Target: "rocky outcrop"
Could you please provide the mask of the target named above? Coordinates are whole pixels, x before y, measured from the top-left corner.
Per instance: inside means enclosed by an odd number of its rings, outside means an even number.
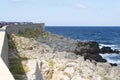
[[[106,60],[102,58],[99,54],[100,50],[99,48],[99,44],[97,42],[93,41],[88,41],[90,42],[79,42],[78,41],[77,46],[75,50],[75,54],[84,56],[85,60],[87,59],[92,60],[94,60],[98,62],[106,62]]]
[[[85,53],[95,54],[99,54],[100,49],[99,48],[99,44],[97,42],[93,41],[85,42],[80,42],[80,40],[77,44],[77,46],[75,50],[75,53],[81,55]]]
[[[96,63],[96,65],[88,60],[84,61],[84,58],[82,57],[80,57],[74,60],[66,59],[65,58],[59,59],[61,58],[50,59],[50,61],[48,60],[49,61],[44,60],[40,60],[41,67],[41,71],[44,75],[44,80],[119,80],[120,78],[120,73],[119,75],[120,68],[116,67],[112,67],[110,64],[106,63]],[[51,60],[54,63],[52,67],[51,66]],[[117,76],[114,74],[118,74]],[[115,70],[116,72],[113,71]],[[116,71],[117,70],[119,71]]]
[[[67,39],[62,37],[63,38],[53,35],[50,34],[50,35],[49,39],[45,40],[38,38],[41,40],[36,39],[32,39],[21,37],[19,37],[15,35],[13,35],[13,40],[16,42],[17,46],[16,46],[19,53],[20,54],[25,54],[25,56],[29,58],[28,63],[26,63],[29,69],[29,71],[30,72],[26,73],[26,80],[119,80],[120,78],[120,67],[111,66],[109,63],[101,63],[103,59],[102,60],[100,55],[99,57],[99,44],[96,42],[83,42],[85,43],[80,42],[77,47],[77,49],[75,46],[75,42],[72,40]],[[71,48],[74,48],[72,47],[76,48],[76,53],[76,54],[73,53]],[[78,54],[80,55],[75,55]],[[46,36],[45,34],[44,36]],[[64,43],[66,44],[63,44]],[[97,61],[99,62],[96,62]]]
[[[88,59],[91,61],[94,60],[98,62],[107,62],[107,60],[103,59],[102,56],[101,56],[97,54],[93,55],[95,54],[84,53],[86,54],[83,55],[85,60]]]
[[[108,54],[112,53],[116,53],[119,54],[120,52],[120,51],[116,49],[114,50],[110,48],[112,47],[107,47],[103,46],[100,50],[100,53],[105,54],[106,53],[110,53]]]

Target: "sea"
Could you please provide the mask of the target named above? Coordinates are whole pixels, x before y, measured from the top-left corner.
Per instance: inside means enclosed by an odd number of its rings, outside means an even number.
[[[116,49],[120,50],[120,27],[112,26],[108,27],[110,26],[104,27],[103,25],[102,27],[98,26],[93,26],[95,27],[90,26],[86,27],[87,26],[46,26],[45,30],[46,28],[46,30],[55,34],[61,35],[65,37],[70,38],[77,40],[86,41],[95,41],[99,43],[100,49],[103,46],[107,46],[113,48],[111,49]],[[107,60],[107,62],[111,63],[115,63],[119,65],[120,67],[120,54],[111,54],[105,53],[107,54],[100,54],[103,58]]]

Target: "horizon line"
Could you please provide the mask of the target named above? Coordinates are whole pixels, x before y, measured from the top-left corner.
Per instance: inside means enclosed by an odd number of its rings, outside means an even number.
[[[63,26],[53,25],[54,26],[49,25],[51,26],[46,25],[45,27],[120,27],[120,26],[68,26],[70,25],[66,26],[65,24],[65,26],[61,25]]]

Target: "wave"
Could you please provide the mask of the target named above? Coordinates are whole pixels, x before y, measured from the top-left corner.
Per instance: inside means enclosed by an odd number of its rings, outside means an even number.
[[[99,47],[102,48],[103,46],[110,47],[113,49],[120,49],[117,45],[110,44],[112,45],[104,44],[100,44]]]
[[[103,58],[107,60],[108,63],[115,63],[120,66],[120,54],[111,54],[105,53],[107,54],[100,54]]]

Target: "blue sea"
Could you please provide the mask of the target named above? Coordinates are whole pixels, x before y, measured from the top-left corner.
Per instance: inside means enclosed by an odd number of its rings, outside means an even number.
[[[108,46],[113,48],[111,49],[116,49],[120,50],[120,27],[114,27],[116,26],[110,27],[99,27],[101,26],[97,27],[82,27],[84,26],[80,27],[72,26],[73,27],[69,26],[71,27],[67,26],[48,26],[47,25],[46,30],[55,34],[57,34],[61,35],[65,37],[71,38],[76,40],[87,41],[98,41],[96,42],[100,43],[100,47],[104,46]],[[108,61],[108,62],[113,63],[118,63],[116,64],[120,65],[120,54],[106,54],[108,53],[104,54],[104,55],[102,54],[100,55]]]

